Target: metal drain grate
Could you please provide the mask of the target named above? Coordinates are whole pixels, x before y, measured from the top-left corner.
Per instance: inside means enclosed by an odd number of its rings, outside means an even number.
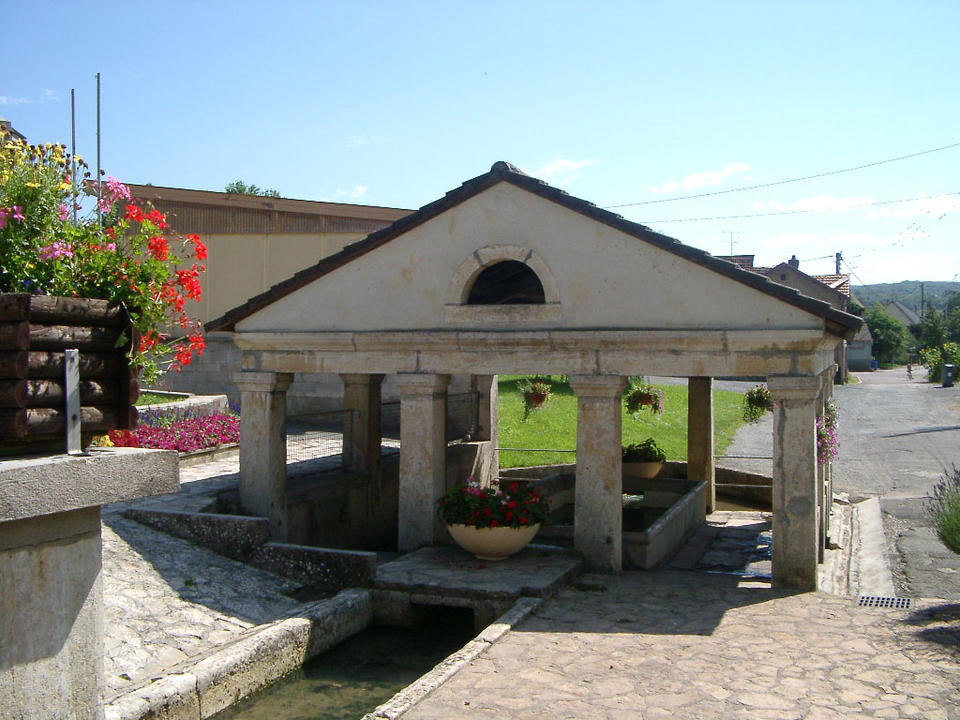
[[[902,609],[906,610],[910,608],[911,600],[907,598],[876,596],[860,596],[858,606],[863,607],[874,607],[881,608]]]

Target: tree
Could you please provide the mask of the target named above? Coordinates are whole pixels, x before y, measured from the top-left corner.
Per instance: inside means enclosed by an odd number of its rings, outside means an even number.
[[[887,314],[882,304],[878,302],[866,311],[865,318],[873,339],[873,351],[879,363],[894,363],[900,359],[907,341],[908,332],[903,323]]]
[[[932,303],[928,303],[921,326],[920,338],[922,347],[941,347],[947,340],[947,327],[942,314],[935,309]]]
[[[253,184],[247,184],[241,180],[236,181],[228,184],[225,188],[225,192],[235,194],[241,194],[268,197],[279,198],[281,194],[275,189],[262,189]]]
[[[945,322],[947,327],[947,334],[949,339],[956,343],[960,343],[960,292],[952,292],[947,297],[944,313]]]

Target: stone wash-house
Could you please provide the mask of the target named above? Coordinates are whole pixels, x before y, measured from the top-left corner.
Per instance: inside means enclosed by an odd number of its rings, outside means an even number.
[[[209,323],[208,330],[229,331],[242,354],[242,370],[235,375],[243,396],[240,499],[255,514],[270,515],[273,537],[282,538],[285,526],[284,393],[297,372],[339,373],[344,382],[344,405],[359,414],[350,446],[375,465],[379,460],[379,386],[385,374],[394,376],[401,402],[397,547],[403,552],[446,540],[434,506],[446,486],[445,397],[450,376],[471,374],[483,397],[476,438],[490,450],[475,467],[483,481],[496,471],[496,375],[504,373],[566,373],[579,402],[573,543],[592,569],[621,570],[621,391],[628,375],[687,377],[690,390],[687,478],[708,482],[707,506],[711,508],[714,473],[712,377],[765,377],[775,400],[773,484],[774,522],[773,575],[775,585],[814,588],[829,506],[829,466],[817,471],[815,420],[832,388],[835,344],[857,332],[862,320],[555,189],[501,161],[485,172],[430,204],[307,269]]]

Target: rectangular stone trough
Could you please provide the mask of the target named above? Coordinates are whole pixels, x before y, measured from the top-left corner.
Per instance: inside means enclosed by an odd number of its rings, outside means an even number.
[[[672,477],[640,478],[624,477],[623,482],[624,504],[623,567],[627,569],[652,569],[665,563],[674,555],[705,520],[707,483]],[[535,542],[557,542],[563,544],[572,542],[573,534],[575,466],[571,464],[507,469],[501,471],[500,477],[534,482],[539,493],[551,500],[551,515],[549,523],[541,528]],[[685,465],[671,463],[664,466],[661,475],[685,470]]]
[[[625,510],[622,552],[623,567],[629,569],[652,569],[668,561],[705,520],[707,483],[690,480],[663,478],[646,479],[640,478],[624,478],[624,494],[642,494],[641,512],[649,518],[658,515],[651,523],[642,523],[643,530],[630,530],[630,514],[638,511]]]

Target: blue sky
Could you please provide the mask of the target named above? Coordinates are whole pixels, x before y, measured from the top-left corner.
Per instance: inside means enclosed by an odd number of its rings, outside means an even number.
[[[237,179],[277,189],[286,197],[416,208],[503,160],[600,206],[668,201],[615,208],[626,217],[716,255],[733,252],[756,254],[758,264],[775,264],[795,254],[808,274],[833,272],[835,251],[842,252],[855,284],[907,280],[960,280],[960,146],[853,172],[748,191],[683,200],[678,197],[820,174],[960,143],[960,4],[954,0],[919,2],[416,2],[88,2],[0,1],[0,112],[33,142],[69,142],[70,88],[77,89],[78,151],[92,161],[95,153],[95,77],[102,73],[102,167],[127,182],[216,190]]]

